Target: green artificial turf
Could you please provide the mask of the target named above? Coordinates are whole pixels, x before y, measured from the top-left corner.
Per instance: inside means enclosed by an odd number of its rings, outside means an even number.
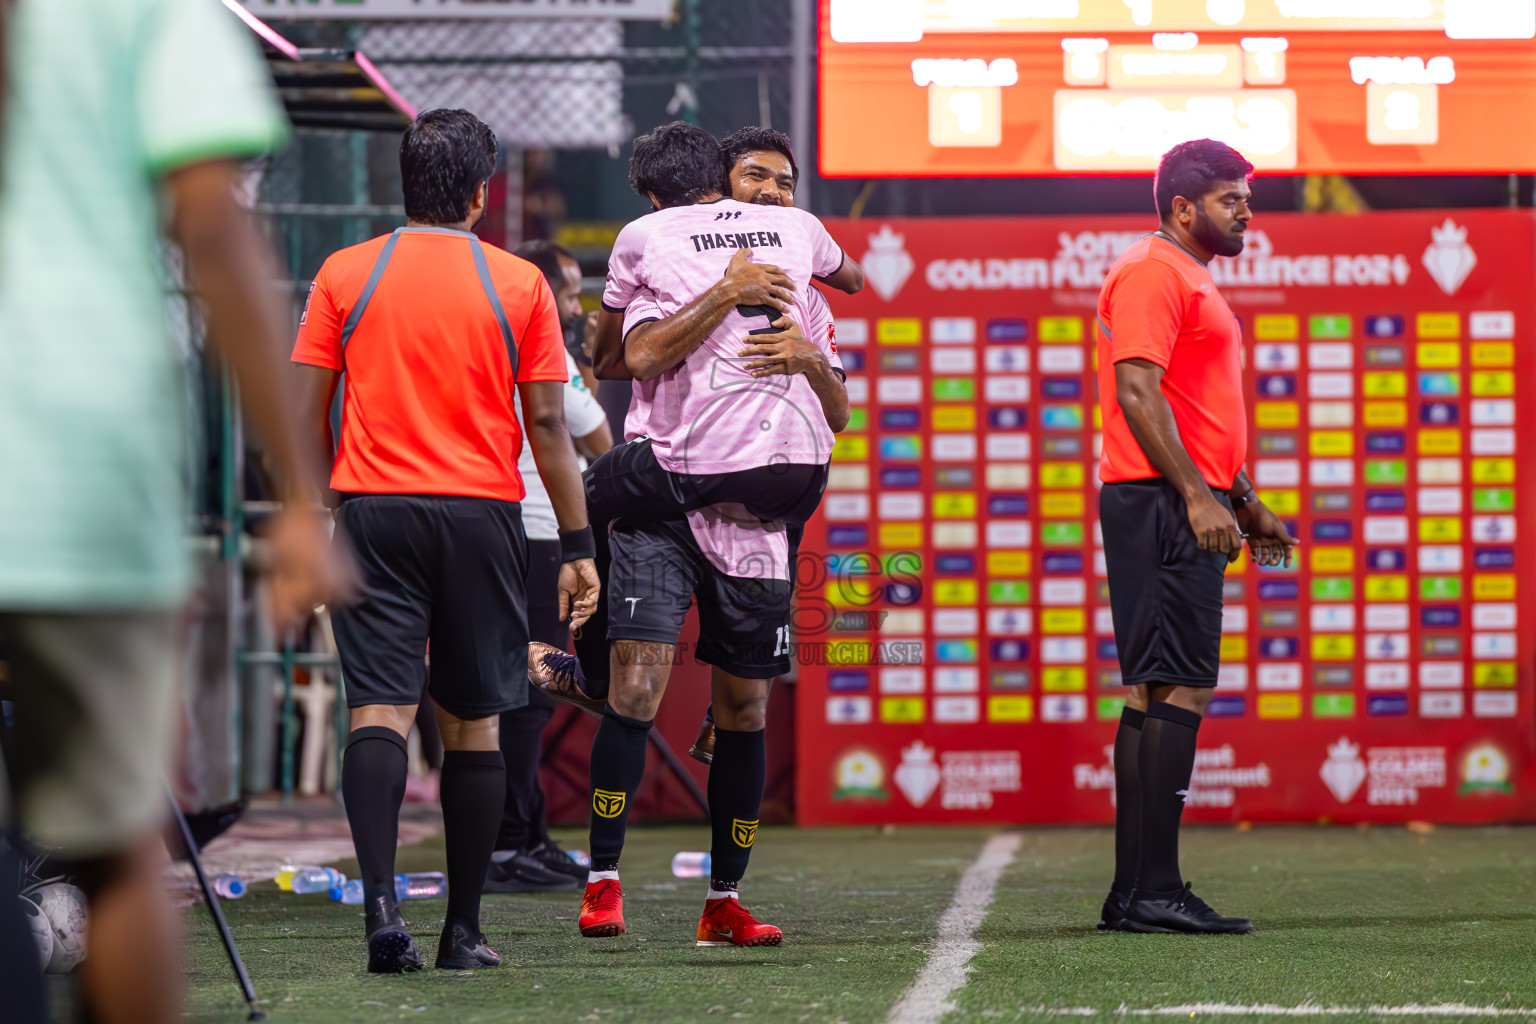
[[[1110,834],[1098,829],[1026,830],[1017,860],[1003,875],[966,982],[945,1021],[1059,1019],[1065,1009],[1100,1017],[1199,1003],[1400,1007],[1418,1003],[1536,1008],[1536,832],[1526,829],[1357,830],[1306,828],[1184,830],[1185,871],[1218,910],[1252,915],[1258,929],[1249,937],[1099,935],[1092,930],[1110,873]],[[367,976],[358,910],[261,886],[226,909],[270,1020],[277,1023],[399,1020],[601,1022],[883,1022],[927,959],[938,921],[990,829],[762,830],[742,898],[759,917],[786,928],[785,946],[760,949],[697,949],[692,942],[705,884],[671,878],[667,863],[677,850],[708,848],[704,828],[638,828],[631,835],[624,863],[628,936],[587,940],[575,932],[579,895],[487,896],[483,924],[504,965],[493,972]],[[188,909],[188,1020],[241,1021],[243,1005],[206,912]],[[432,900],[404,907],[419,946],[430,965],[444,903]],[[402,871],[441,868],[441,839],[401,852]]]

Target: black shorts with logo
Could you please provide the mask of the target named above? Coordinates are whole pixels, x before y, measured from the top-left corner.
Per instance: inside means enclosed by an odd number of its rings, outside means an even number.
[[[525,583],[530,558],[518,503],[483,498],[423,495],[357,495],[348,497],[336,512],[337,533],[351,544],[361,571],[362,585],[357,601],[332,613],[349,706],[418,704],[424,688],[444,710],[460,718],[478,718],[521,707],[528,701],[527,653],[528,635]],[[426,660],[430,643],[430,682]]]
[[[686,520],[635,522],[620,520],[613,525],[611,541],[613,559],[608,579],[608,639],[677,644],[688,608],[696,595],[699,609],[700,634],[696,651],[699,660],[746,679],[768,679],[784,674],[790,670],[790,581],[736,577],[723,574],[700,551]]]
[[[1124,685],[1215,687],[1219,665],[1224,574],[1228,561],[1224,554],[1200,550],[1182,496],[1163,478],[1104,484],[1100,496],[1100,517],[1116,644]],[[1212,490],[1218,501],[1230,511],[1228,495]]]

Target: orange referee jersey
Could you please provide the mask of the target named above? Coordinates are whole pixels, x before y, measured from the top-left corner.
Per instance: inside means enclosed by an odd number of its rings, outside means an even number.
[[[530,263],[464,232],[427,228],[407,228],[334,253],[324,262],[311,288],[291,360],[344,372],[342,423],[330,486],[341,492],[462,495],[520,502],[525,490],[517,466],[524,435],[512,405],[516,382],[567,381],[566,355],[554,297],[541,272]]]
[[[1147,235],[1132,244],[1110,268],[1099,298],[1098,383],[1104,424],[1099,478],[1106,483],[1160,477],[1133,436],[1116,397],[1115,363],[1136,357],[1165,368],[1160,385],[1192,461],[1210,486],[1229,490],[1247,455],[1246,417],[1242,387],[1241,328],[1204,265],[1161,235]]]

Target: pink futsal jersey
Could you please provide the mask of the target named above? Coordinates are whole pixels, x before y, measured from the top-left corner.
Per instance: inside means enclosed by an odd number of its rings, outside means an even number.
[[[636,382],[625,435],[651,437],[658,463],[670,473],[719,474],[779,463],[818,464],[829,462],[832,436],[813,390],[803,375],[753,378],[741,368],[747,360],[737,355],[752,330],[766,328],[773,317],[732,312],[682,364],[649,381]],[[781,267],[796,286],[802,325],[810,336],[812,278],[834,274],[843,263],[843,253],[816,217],[802,210],[724,200],[657,211],[625,226],[615,243],[602,304],[611,312],[626,312],[626,331],[643,318],[672,316],[720,280],[737,249],[752,249],[752,260]],[[647,312],[630,308],[639,299]]]

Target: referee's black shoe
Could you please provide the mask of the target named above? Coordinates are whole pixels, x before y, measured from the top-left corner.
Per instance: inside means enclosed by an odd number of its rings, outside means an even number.
[[[570,874],[553,871],[528,852],[529,851],[500,851],[494,854],[483,889],[484,893],[525,893],[571,891],[577,887],[578,879]]]
[[[1111,889],[1105,899],[1101,912],[1101,918],[1097,925],[1098,931],[1116,931],[1121,929],[1130,897]]]
[[[485,935],[456,920],[450,920],[446,923],[440,939],[435,966],[439,969],[452,970],[468,970],[499,966],[502,958],[487,946]]]
[[[578,883],[585,883],[589,873],[589,867],[579,863],[554,840],[549,839],[527,851],[528,855],[536,861],[546,870],[556,874],[568,876]]]
[[[1192,893],[1190,884],[1186,883],[1182,889],[1171,895],[1151,898],[1134,893],[1124,912],[1121,930],[1142,933],[1246,934],[1252,931],[1252,922],[1248,919],[1225,917],[1218,914],[1200,898]]]
[[[371,973],[405,973],[422,969],[422,960],[406,927],[392,893],[385,891],[375,893],[365,898],[365,923],[369,956],[367,969]]]

